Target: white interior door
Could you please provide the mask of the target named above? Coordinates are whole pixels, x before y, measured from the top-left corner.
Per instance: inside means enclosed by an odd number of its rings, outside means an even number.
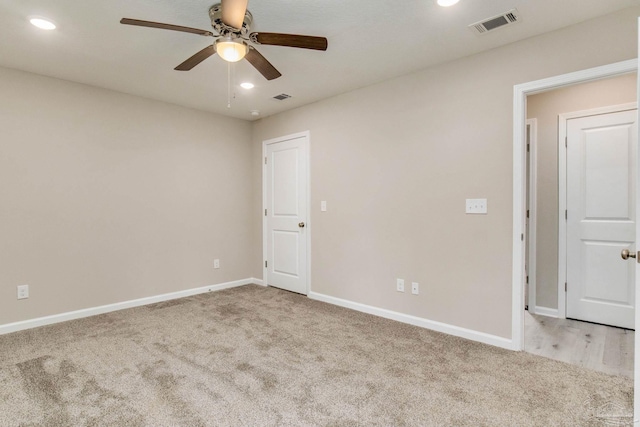
[[[307,201],[308,183],[308,135],[289,138],[265,143],[265,179],[266,253],[265,274],[266,284],[290,291],[304,294],[308,294],[308,259],[307,255],[308,223]]]
[[[567,317],[631,329],[635,329],[635,264],[621,262],[620,255],[622,249],[635,250],[636,228],[636,162],[638,134],[636,109],[571,119],[567,123]]]

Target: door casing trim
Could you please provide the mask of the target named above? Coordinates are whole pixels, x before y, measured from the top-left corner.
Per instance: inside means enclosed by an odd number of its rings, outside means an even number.
[[[305,202],[307,206],[307,216],[305,226],[307,236],[306,245],[306,261],[307,265],[305,283],[305,296],[311,292],[311,234],[312,230],[311,211],[310,201],[311,197],[310,168],[310,131],[305,131],[266,140],[262,141],[262,155],[261,159],[262,169],[262,208],[261,212],[262,218],[262,229],[263,251],[262,270],[263,274],[262,278],[262,282],[265,286],[269,286],[267,278],[267,267],[264,266],[267,259],[267,220],[266,216],[262,214],[267,208],[267,191],[266,187],[267,179],[266,175],[267,171],[266,165],[263,159],[265,159],[268,145],[303,137],[306,145],[306,158],[307,174],[306,178],[307,186],[307,199]]]
[[[515,85],[513,95],[513,201],[512,264],[512,350],[522,351],[524,347],[524,283],[525,279],[524,264],[524,245],[527,244],[522,237],[525,230],[526,211],[525,198],[525,187],[526,183],[525,174],[526,150],[526,100],[527,96],[576,84],[637,72],[638,68],[638,59],[634,59],[620,62],[521,84]]]

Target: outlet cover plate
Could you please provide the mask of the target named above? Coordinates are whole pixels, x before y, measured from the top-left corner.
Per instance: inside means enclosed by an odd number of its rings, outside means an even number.
[[[487,214],[487,199],[466,199],[466,214]]]
[[[220,260],[218,259],[214,259],[214,269],[216,269],[220,268]]]
[[[404,292],[404,280],[402,279],[397,279],[397,291],[400,292]]]
[[[419,294],[419,283],[416,282],[412,282],[412,294],[417,295]]]
[[[17,299],[25,299],[29,298],[29,285],[19,285],[21,286],[17,286]]]

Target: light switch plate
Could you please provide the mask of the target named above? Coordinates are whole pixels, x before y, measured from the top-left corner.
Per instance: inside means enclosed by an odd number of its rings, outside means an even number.
[[[321,210],[322,212],[326,212],[327,210],[327,202],[325,201],[321,201]]]
[[[487,199],[466,199],[466,214],[487,214]]]

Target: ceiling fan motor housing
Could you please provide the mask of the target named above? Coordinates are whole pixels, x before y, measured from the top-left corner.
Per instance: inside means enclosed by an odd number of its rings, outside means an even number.
[[[217,3],[210,7],[209,12],[212,27],[221,35],[233,34],[248,37],[253,21],[253,17],[250,11],[246,10],[242,26],[240,30],[225,24],[222,20],[222,10],[221,3]]]

